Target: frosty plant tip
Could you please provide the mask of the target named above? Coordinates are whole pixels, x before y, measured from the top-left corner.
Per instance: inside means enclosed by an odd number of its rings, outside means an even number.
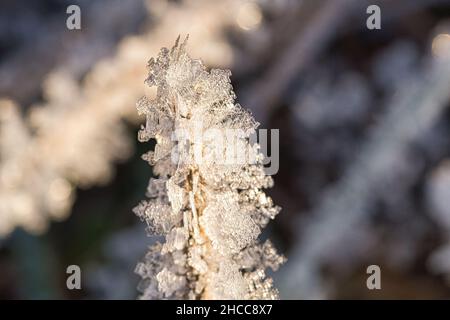
[[[271,153],[269,157],[267,137],[267,129],[256,130],[257,122],[247,127],[231,126],[222,126],[219,122],[212,126],[210,120],[200,115],[194,117],[190,114],[183,98],[177,96],[175,99],[177,116],[181,119],[186,119],[182,122],[190,124],[177,126],[170,130],[170,158],[173,165],[196,165],[209,164],[224,165],[263,164],[265,173],[269,175],[277,174],[279,167],[279,132],[277,128],[270,131],[271,147]],[[147,97],[143,97],[137,104],[138,114],[145,114],[145,110],[151,102]],[[145,142],[149,139],[147,130],[143,129],[140,133],[140,140]],[[151,158],[155,156],[156,149],[148,154]],[[210,110],[211,113],[221,110]],[[223,74],[229,77],[230,73]],[[232,107],[241,108],[237,105]],[[159,139],[155,134],[154,138]],[[227,71],[219,70],[225,73]]]
[[[146,115],[146,123],[139,132],[138,139],[143,142],[153,139],[157,142],[154,149],[142,157],[152,165],[155,178],[150,179],[146,199],[133,210],[139,217],[147,222],[149,233],[165,237],[165,241],[150,248],[143,261],[137,265],[136,271],[142,278],[139,288],[142,299],[276,299],[278,294],[266,272],[267,267],[276,270],[286,259],[278,254],[269,240],[260,245],[257,240],[262,228],[281,211],[261,189],[273,186],[272,178],[264,171],[264,158],[259,145],[252,136],[258,125],[250,114],[234,101],[235,97],[230,81],[230,71],[214,69],[208,71],[201,61],[191,59],[185,50],[186,40],[180,44],[178,40],[171,50],[163,48],[157,58],[149,61],[149,75],[146,81],[147,85],[158,87],[155,99],[142,98],[137,104],[138,113]]]

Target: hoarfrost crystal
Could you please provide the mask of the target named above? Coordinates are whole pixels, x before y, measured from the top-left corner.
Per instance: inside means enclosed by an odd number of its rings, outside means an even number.
[[[181,45],[178,41],[171,50],[163,48],[157,58],[149,60],[149,75],[146,81],[147,85],[158,87],[154,100],[144,97],[137,104],[138,113],[146,115],[146,125],[141,128],[138,137],[141,143],[153,139],[157,142],[154,149],[142,157],[153,166],[153,173],[159,177],[150,180],[147,192],[148,199],[140,203],[133,211],[148,224],[150,233],[165,236],[165,242],[151,247],[143,262],[138,264],[136,271],[142,278],[139,288],[142,299],[276,299],[279,293],[272,286],[272,280],[265,275],[266,267],[276,270],[286,259],[277,254],[271,243],[257,244],[257,238],[263,228],[280,210],[261,189],[273,186],[271,177],[265,175],[258,143],[250,144],[250,135],[255,132],[258,125],[249,113],[234,102],[235,96],[230,81],[230,71],[214,69],[208,72],[201,61],[191,59],[185,51],[186,40]],[[222,161],[237,145],[246,147],[248,157],[255,161]],[[209,135],[213,132],[230,131],[239,131],[232,146],[227,139],[223,150],[217,148],[219,135]],[[197,136],[209,136],[200,142]],[[210,156],[214,152],[218,152],[217,157]]]

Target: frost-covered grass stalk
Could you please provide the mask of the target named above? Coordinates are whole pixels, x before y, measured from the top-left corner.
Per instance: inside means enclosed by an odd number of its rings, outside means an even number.
[[[229,71],[214,69],[208,72],[201,61],[191,59],[185,51],[185,40],[181,45],[177,42],[171,50],[163,48],[156,60],[152,58],[149,62],[149,74],[146,84],[157,87],[156,99],[142,98],[137,104],[138,113],[146,115],[146,124],[139,133],[140,142],[156,139],[156,147],[142,157],[153,166],[153,172],[159,178],[150,180],[147,195],[149,199],[143,201],[133,210],[139,217],[146,221],[152,234],[165,237],[165,242],[154,245],[147,254],[144,261],[138,264],[136,272],[143,278],[139,288],[143,299],[277,299],[278,293],[265,273],[267,266],[275,271],[284,260],[275,250],[269,240],[261,245],[256,242],[262,228],[280,211],[262,190],[273,185],[272,179],[264,173],[259,145],[251,142],[251,137],[258,125],[247,111],[234,102],[235,96],[231,85]],[[227,161],[236,145],[244,146],[247,153],[246,158],[254,161]],[[228,134],[224,143],[220,132],[240,132],[231,139]]]

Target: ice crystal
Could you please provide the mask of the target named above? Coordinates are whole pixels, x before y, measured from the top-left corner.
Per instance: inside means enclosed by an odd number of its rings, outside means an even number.
[[[165,242],[151,247],[143,263],[138,264],[136,272],[143,278],[139,287],[142,299],[273,299],[278,298],[278,293],[265,273],[267,267],[276,270],[285,258],[277,254],[271,243],[257,244],[257,238],[263,228],[280,210],[261,189],[272,186],[272,178],[265,175],[257,143],[250,143],[250,136],[258,126],[251,114],[235,103],[235,96],[230,81],[230,71],[215,69],[208,71],[201,61],[191,59],[185,50],[186,40],[182,44],[177,41],[171,51],[163,47],[157,58],[149,61],[149,73],[146,84],[157,87],[157,95],[153,100],[143,97],[137,104],[138,113],[146,115],[146,123],[139,132],[138,139],[143,142],[155,139],[155,148],[142,157],[153,166],[153,171],[159,178],[150,180],[147,192],[148,200],[143,201],[133,210],[139,217],[147,222],[151,233],[165,236]],[[208,135],[211,131],[218,132],[233,130],[241,132],[231,144],[227,137],[224,149],[217,148],[217,135]],[[236,146],[244,147],[249,161],[224,161],[225,155],[233,152]],[[210,137],[199,142],[197,135]]]

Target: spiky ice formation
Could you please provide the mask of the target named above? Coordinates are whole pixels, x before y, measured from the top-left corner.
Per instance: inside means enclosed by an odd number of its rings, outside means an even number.
[[[286,260],[277,254],[271,243],[257,244],[257,238],[263,228],[280,210],[262,190],[273,185],[272,179],[264,173],[259,145],[250,141],[250,137],[258,125],[249,113],[234,102],[235,96],[230,81],[230,71],[214,69],[208,72],[201,61],[191,59],[185,51],[186,40],[179,45],[178,39],[172,50],[163,48],[157,58],[149,61],[149,75],[145,83],[157,87],[156,99],[142,98],[137,104],[138,113],[146,115],[146,124],[140,131],[138,137],[141,142],[156,140],[155,148],[143,156],[153,167],[153,172],[159,178],[150,180],[146,199],[133,210],[141,219],[146,221],[152,234],[166,237],[164,242],[151,247],[144,260],[136,266],[136,271],[142,278],[139,288],[142,299],[277,299],[278,293],[265,273],[266,267],[275,270]],[[237,145],[246,150],[246,158],[254,161],[223,161]],[[223,149],[218,149],[220,132],[240,132],[240,134],[225,141]],[[219,150],[217,157],[213,157],[215,150]]]

